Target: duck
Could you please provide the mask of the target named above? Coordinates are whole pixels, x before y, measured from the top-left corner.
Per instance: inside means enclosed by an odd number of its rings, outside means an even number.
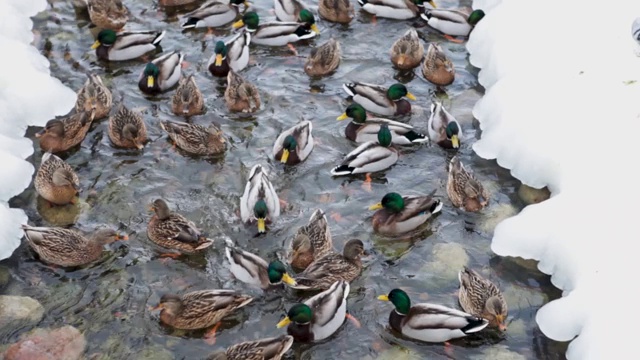
[[[419,16],[426,21],[428,25],[444,34],[447,39],[453,40],[455,36],[468,36],[472,30],[485,15],[484,11],[480,9],[477,9],[469,13],[465,10],[449,9],[437,9],[427,9]]]
[[[39,141],[40,148],[45,152],[58,153],[68,150],[81,143],[85,138],[95,116],[95,108],[88,111],[83,111],[64,117],[49,120],[45,125],[44,129],[35,134]]]
[[[96,50],[96,55],[98,59],[109,61],[125,61],[138,58],[152,51],[156,51],[159,47],[161,41],[164,37],[166,33],[164,30],[160,32],[154,31],[134,31],[118,32],[108,29],[104,29],[99,32],[96,40],[90,48]]]
[[[169,136],[176,146],[190,154],[195,155],[201,155],[205,156],[223,154],[226,148],[226,141],[223,132],[215,123],[211,123],[208,128],[201,125],[165,120],[160,122],[161,127]]]
[[[389,323],[392,329],[409,338],[432,343],[446,342],[452,339],[464,337],[468,335],[482,330],[488,325],[488,321],[476,316],[438,304],[421,303],[411,306],[410,298],[405,291],[396,288],[390,291],[388,295],[377,296],[379,300],[391,302],[395,308],[389,315]]]
[[[172,51],[155,59],[146,65],[139,77],[138,86],[143,93],[150,94],[158,94],[167,90],[175,86],[181,77],[181,72],[182,64],[185,56],[182,52]]]
[[[242,222],[246,224],[256,221],[259,233],[266,233],[266,221],[273,222],[280,216],[280,202],[278,196],[273,187],[264,168],[259,164],[255,164],[251,170],[249,176],[244,192],[240,200],[240,211]]]
[[[115,146],[123,148],[135,148],[142,150],[147,140],[147,132],[145,123],[140,114],[130,110],[121,104],[117,112],[109,118],[108,131],[109,137]]]
[[[260,108],[261,100],[257,87],[253,84],[247,81],[241,76],[231,69],[227,76],[227,86],[224,95],[225,102],[230,112],[238,112],[249,113],[254,112]]]
[[[453,63],[445,53],[439,43],[430,43],[428,47],[426,56],[421,69],[426,80],[439,87],[442,86],[447,86],[453,83],[455,76],[455,68]]]
[[[179,116],[186,116],[188,117],[200,114],[204,112],[204,97],[196,83],[194,75],[191,75],[186,78],[182,77],[179,82],[175,93],[172,98],[172,109],[173,113]]]
[[[164,248],[178,250],[182,253],[189,254],[193,254],[199,251],[207,248],[213,245],[213,240],[206,238],[193,222],[187,219],[182,215],[170,210],[167,203],[162,199],[155,199],[148,209],[155,213],[150,220],[147,227],[147,235],[150,240],[156,244]]]
[[[214,53],[208,61],[207,67],[212,75],[218,77],[225,77],[228,75],[229,69],[239,72],[246,68],[249,62],[249,46],[251,42],[251,34],[246,31],[242,31],[226,42],[221,41],[217,41],[214,49]]]
[[[493,326],[497,327],[502,331],[506,331],[505,321],[508,315],[508,307],[503,295],[496,285],[473,270],[465,266],[459,273],[458,277],[460,284],[458,295],[460,305],[464,311],[483,318],[489,321],[489,326]]]
[[[335,38],[332,38],[318,47],[312,48],[312,49],[304,64],[304,70],[307,75],[312,76],[322,76],[327,75],[336,70],[340,63],[342,54],[340,44]]]
[[[240,4],[244,4],[246,9],[250,4],[245,0],[208,0],[202,4],[199,8],[185,15],[186,21],[182,24],[182,28],[185,29],[210,27],[221,27],[235,20],[239,13],[239,8]]]
[[[347,315],[347,299],[350,289],[349,283],[343,280],[339,280],[332,284],[330,288],[315,295],[302,303],[294,304],[288,311],[286,317],[277,324],[277,328],[288,326],[287,333],[293,337],[296,342],[316,342],[327,338],[337,331],[343,324]]]
[[[434,198],[435,190],[427,196],[403,196],[395,192],[391,192],[384,195],[381,201],[369,207],[369,210],[378,210],[373,214],[372,224],[375,232],[386,235],[398,235],[406,233],[417,228],[426,222],[434,215],[441,211],[443,204],[440,200]]]
[[[405,20],[412,19],[418,16],[424,8],[424,0],[357,0],[363,10],[377,17],[387,18],[399,20]],[[435,8],[436,6],[432,0],[425,1]]]
[[[314,38],[319,33],[312,14],[308,10],[304,10],[299,14],[301,22],[268,22],[261,25],[258,14],[252,11],[245,13],[242,18],[232,25],[233,28],[240,28],[246,25],[246,31],[252,33],[252,43],[259,45],[272,46],[284,46],[302,40]]]
[[[356,239],[351,239],[344,245],[343,254],[330,252],[316,259],[302,272],[296,275],[294,279],[296,283],[290,286],[295,289],[316,290],[324,290],[329,288],[336,281],[341,280],[350,283],[358,277],[362,270],[362,263],[360,257],[365,253],[363,241]]]
[[[77,95],[77,99],[75,107],[75,112],[89,111],[95,108],[94,119],[100,119],[108,116],[112,106],[112,94],[108,88],[104,85],[100,76],[96,74],[91,73],[81,89],[78,90]]]
[[[121,0],[87,0],[87,8],[91,22],[99,28],[105,29],[118,30],[122,29],[127,22],[129,13],[127,9],[123,4]]]
[[[391,147],[392,135],[387,124],[381,124],[378,133],[378,142],[369,141],[362,144],[345,156],[341,164],[330,171],[333,176],[339,176],[363,173],[367,173],[367,182],[371,181],[369,173],[386,170],[397,162],[399,155],[397,150]]]
[[[378,85],[360,82],[344,83],[343,88],[348,95],[352,97],[354,102],[358,103],[368,111],[384,116],[403,115],[411,112],[411,106],[409,102],[403,99],[404,96],[411,100],[416,100],[415,96],[408,91],[405,85],[398,83],[392,85],[388,88]]]
[[[303,270],[307,268],[314,260],[321,257],[331,251],[333,247],[331,233],[325,213],[320,209],[316,209],[312,214],[307,224],[298,228],[289,247],[288,256],[288,261],[292,267]]]
[[[272,152],[275,160],[287,165],[293,165],[298,164],[306,159],[310,154],[314,147],[314,140],[312,134],[312,129],[313,127],[311,121],[303,121],[290,128],[285,130],[278,135],[274,144]]]
[[[181,6],[190,4],[196,1],[197,0],[159,0],[159,5],[166,7]]]
[[[253,297],[228,289],[215,289],[211,290],[202,290],[186,293],[182,295],[172,294],[166,294],[161,297],[157,306],[153,307],[151,311],[160,310],[160,322],[177,329],[190,330],[203,329],[213,327],[203,336],[207,339],[215,339],[215,334],[223,319],[237,310],[245,306],[253,301]]]
[[[449,163],[449,171],[447,185],[447,193],[454,207],[458,208],[462,208],[466,211],[472,212],[476,212],[484,208],[488,203],[489,197],[489,193],[473,174],[465,169],[458,156],[454,156]]]
[[[318,10],[319,16],[326,20],[331,22],[344,24],[348,24],[352,21],[355,16],[354,8],[350,1],[351,0],[319,0]]]
[[[419,66],[424,54],[424,48],[422,43],[415,28],[411,28],[405,32],[405,34],[394,42],[390,50],[391,56],[391,61],[395,67],[401,70],[409,70]]]
[[[245,283],[259,287],[265,290],[283,283],[290,285],[296,285],[295,281],[287,271],[282,261],[276,260],[269,262],[254,254],[243,250],[233,245],[232,241],[227,241],[225,252],[226,257],[230,264],[230,271],[235,278]]]
[[[85,236],[74,230],[54,227],[35,227],[24,224],[22,226],[28,244],[39,256],[42,261],[46,263],[63,267],[75,267],[89,264],[101,258],[104,245],[112,243],[119,240],[128,240],[128,236],[119,234],[115,230],[108,228],[101,228],[89,236]]]
[[[444,107],[441,102],[435,101],[431,105],[431,114],[428,120],[428,134],[431,140],[446,149],[458,149],[460,146],[460,138],[461,126],[457,121]]]
[[[300,1],[296,0],[274,0],[274,9],[275,15],[277,20],[281,22],[297,22],[299,19],[299,15],[301,11],[307,9]]]
[[[233,345],[224,350],[219,350],[209,355],[205,360],[281,360],[284,355],[290,348],[294,342],[294,338],[289,335],[281,335],[283,336],[260,339],[253,341],[247,341]]]
[[[377,135],[382,124],[386,124],[388,126],[392,136],[392,143],[399,145],[411,145],[419,143],[428,142],[429,138],[425,135],[415,131],[411,125],[379,117],[368,117],[364,108],[359,103],[352,103],[346,109],[344,113],[337,117],[337,121],[341,121],[350,118],[352,119],[345,129],[345,136],[350,140],[358,143],[373,142],[377,141]]]
[[[75,204],[75,196],[80,192],[80,184],[79,179],[76,173],[70,165],[57,156],[47,151],[42,158],[41,163],[35,178],[34,183],[37,193],[51,204],[60,205]]]

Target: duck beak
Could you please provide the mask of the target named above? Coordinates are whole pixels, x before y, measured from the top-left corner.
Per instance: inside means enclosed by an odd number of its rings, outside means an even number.
[[[147,209],[149,213],[150,212],[155,212],[155,209],[153,205],[151,204],[150,204]]]
[[[215,58],[215,66],[221,66],[222,64],[223,58],[221,54],[217,54]]]
[[[320,34],[320,32],[317,26],[317,24],[312,24],[310,28],[317,34]]]
[[[150,308],[150,311],[154,311],[163,309],[164,307],[162,303],[158,304],[157,306]]]
[[[389,301],[389,299],[387,295],[381,295],[377,297],[378,300],[387,301]]]
[[[377,204],[372,205],[367,209],[372,210],[376,210],[383,209],[383,205],[381,203],[377,203]]]
[[[506,331],[507,327],[505,323],[504,322],[504,316],[500,315],[496,315],[496,317],[495,317],[498,324],[498,327],[500,331]]]
[[[43,129],[35,134],[36,138],[40,138],[42,136],[46,133],[46,128]]]
[[[147,79],[147,86],[150,88],[154,87],[154,80],[153,76],[148,76]]]
[[[348,115],[345,113],[341,114],[338,118],[337,116],[336,120],[340,121],[344,120],[348,118]]]
[[[117,240],[123,240],[125,241],[129,239],[128,235],[124,234],[118,234],[116,237]]]
[[[435,1],[431,0],[430,1],[426,1],[435,9],[437,8]]]
[[[142,150],[144,147],[144,145],[136,141],[135,140],[134,145],[135,145],[137,149]]]
[[[95,41],[91,47],[91,49],[96,49],[101,45],[100,41]]]
[[[249,7],[252,5],[250,2],[246,1],[242,4],[244,4],[244,6],[248,8]]]
[[[406,59],[406,56],[404,54],[400,54],[402,55],[399,55],[398,62],[399,65],[403,65]]]
[[[297,284],[295,280],[287,273],[285,273],[284,275],[283,273],[282,281],[288,285],[294,286]]]
[[[242,19],[232,24],[232,27],[235,29],[240,28],[244,26],[244,23]]]
[[[291,320],[287,317],[284,318],[284,319],[280,321],[277,325],[277,328],[281,328],[286,326],[290,324],[291,322]]]
[[[451,141],[453,148],[459,148],[459,139],[457,135],[453,135],[451,138]]]
[[[417,101],[415,100],[417,100],[415,96],[409,92],[406,95],[406,97],[410,99],[411,100]]]
[[[264,218],[260,218],[257,220],[257,224],[259,233],[266,233],[265,219]]]
[[[288,160],[290,153],[288,149],[283,149],[283,151],[281,159],[281,163],[286,164]]]

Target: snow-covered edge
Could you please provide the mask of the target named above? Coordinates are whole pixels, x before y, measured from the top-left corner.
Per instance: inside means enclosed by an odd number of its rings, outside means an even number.
[[[8,258],[19,245],[23,234],[19,226],[28,220],[23,210],[9,208],[8,202],[12,197],[21,193],[30,183],[34,170],[33,166],[24,159],[33,154],[33,146],[29,139],[24,138],[26,128],[31,125],[42,126],[50,119],[57,115],[65,114],[73,107],[75,100],[75,93],[56,79],[50,76],[48,60],[31,45],[34,37],[32,31],[33,23],[30,18],[46,8],[47,0],[0,0],[0,48],[3,54],[0,71],[0,260]]]

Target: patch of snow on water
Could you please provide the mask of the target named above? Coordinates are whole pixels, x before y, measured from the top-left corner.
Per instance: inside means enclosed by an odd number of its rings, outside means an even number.
[[[538,311],[536,319],[542,331],[551,338],[562,341],[572,340],[566,355],[570,359],[633,358],[637,347],[634,341],[635,325],[640,323],[640,315],[637,311],[637,254],[636,205],[640,205],[637,182],[638,150],[636,137],[640,132],[640,57],[636,56],[637,45],[631,36],[631,27],[635,18],[640,16],[640,1],[617,1],[604,7],[575,0],[554,2],[550,8],[536,2],[513,0],[476,0],[473,7],[486,9],[486,16],[473,31],[467,44],[472,64],[480,68],[479,80],[487,92],[474,108],[474,116],[481,122],[482,138],[472,146],[480,157],[496,160],[525,184],[535,187],[549,186],[552,196],[549,200],[526,208],[519,214],[500,223],[495,230],[491,248],[496,254],[539,260],[539,270],[552,275],[552,283],[563,291],[563,297],[544,306]]]
[[[0,249],[0,259],[8,258],[18,246],[23,235],[20,225],[27,222],[27,218],[23,211],[8,208],[8,200],[21,193],[30,183],[34,170],[33,166],[24,159],[33,153],[33,147],[30,140],[23,138],[27,125],[42,126],[54,116],[67,113],[74,105],[76,94],[58,80],[50,76],[48,59],[39,54],[37,49],[30,45],[33,40],[31,29],[33,24],[30,18],[46,8],[47,0],[0,0],[0,47],[3,51],[3,59],[0,68]]]

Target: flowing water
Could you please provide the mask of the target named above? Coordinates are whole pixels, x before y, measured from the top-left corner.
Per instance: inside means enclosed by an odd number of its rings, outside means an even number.
[[[192,359],[237,342],[282,334],[285,330],[274,327],[291,305],[309,295],[289,289],[264,293],[231,279],[224,256],[224,236],[232,239],[240,246],[269,259],[281,257],[293,234],[317,207],[326,211],[337,250],[350,238],[360,238],[371,253],[361,277],[352,283],[347,309],[363,324],[359,329],[349,320],[329,340],[313,345],[294,344],[286,359],[365,359],[420,358],[562,359],[567,345],[547,340],[535,325],[535,312],[542,305],[561,295],[532,262],[495,256],[490,249],[491,231],[499,220],[516,213],[524,206],[517,193],[520,183],[494,162],[478,158],[470,147],[480,133],[470,111],[483,92],[476,79],[477,70],[469,65],[464,45],[443,41],[444,47],[456,65],[457,79],[440,97],[463,126],[461,157],[493,194],[489,206],[477,215],[454,210],[446,194],[447,164],[451,154],[437,146],[422,145],[402,149],[400,161],[393,168],[373,177],[372,192],[364,191],[361,177],[332,178],[328,171],[355,147],[343,134],[347,122],[334,121],[350,103],[340,84],[353,80],[389,85],[399,80],[417,97],[412,114],[401,119],[425,132],[433,86],[424,80],[419,69],[404,75],[396,72],[389,61],[389,47],[413,24],[425,42],[444,40],[420,20],[406,22],[378,19],[376,24],[355,2],[356,18],[349,27],[318,20],[321,35],[313,41],[296,44],[300,56],[295,56],[286,48],[251,47],[252,63],[241,75],[258,86],[264,103],[260,111],[250,116],[228,113],[223,98],[225,80],[212,77],[205,68],[216,40],[230,37],[232,28],[181,31],[180,16],[190,8],[162,9],[152,0],[124,0],[131,13],[127,29],[167,29],[162,50],[180,50],[186,54],[185,74],[193,74],[206,97],[206,113],[188,120],[200,124],[219,123],[230,143],[226,155],[208,159],[187,156],[173,148],[158,124],[161,119],[178,119],[170,112],[171,91],[155,97],[143,96],[136,86],[145,61],[139,60],[117,63],[99,62],[90,48],[96,31],[92,29],[86,11],[74,9],[70,1],[51,0],[49,9],[35,17],[36,46],[49,58],[53,75],[75,90],[81,87],[89,71],[99,73],[114,94],[114,100],[142,113],[151,139],[142,152],[114,149],[106,135],[107,119],[95,121],[82,145],[62,155],[78,173],[83,190],[80,205],[48,208],[31,186],[11,203],[26,210],[32,224],[46,226],[70,226],[89,232],[101,225],[114,226],[130,235],[130,241],[112,244],[99,263],[72,271],[44,266],[24,244],[3,264],[11,270],[11,280],[1,293],[30,296],[42,302],[47,312],[39,326],[73,325],[84,332],[89,344],[87,353],[106,359]],[[375,298],[398,286],[406,290],[415,302],[430,301],[456,307],[457,271],[466,264],[493,280],[504,291],[510,311],[506,333],[489,330],[452,342],[452,352],[437,344],[426,344],[400,338],[386,327],[391,305]],[[256,296],[253,303],[224,320],[214,347],[202,341],[203,331],[176,331],[159,324],[158,313],[148,311],[165,292],[179,293],[206,288],[235,288]],[[368,206],[379,201],[385,193],[426,194],[434,190],[445,203],[442,213],[416,232],[393,240],[373,234]],[[163,250],[147,240],[148,205],[157,197],[165,198],[172,208],[192,220],[218,242],[202,254],[171,259],[159,258]],[[266,236],[256,236],[256,226],[246,227],[239,221],[239,202],[250,167],[259,162],[268,168],[277,193],[288,203],[278,221],[271,226]],[[313,121],[316,146],[310,157],[299,166],[285,168],[271,157],[271,147],[278,133],[303,119]],[[335,75],[311,80],[301,68],[311,47],[323,43],[333,36],[342,43],[343,60]],[[257,0],[252,5],[264,20],[273,19],[271,0]],[[18,328],[2,334],[1,343],[13,342],[26,328]],[[43,155],[35,141],[36,152],[30,159],[37,167]],[[441,0],[440,7],[468,5]],[[38,127],[27,131],[32,140]]]

